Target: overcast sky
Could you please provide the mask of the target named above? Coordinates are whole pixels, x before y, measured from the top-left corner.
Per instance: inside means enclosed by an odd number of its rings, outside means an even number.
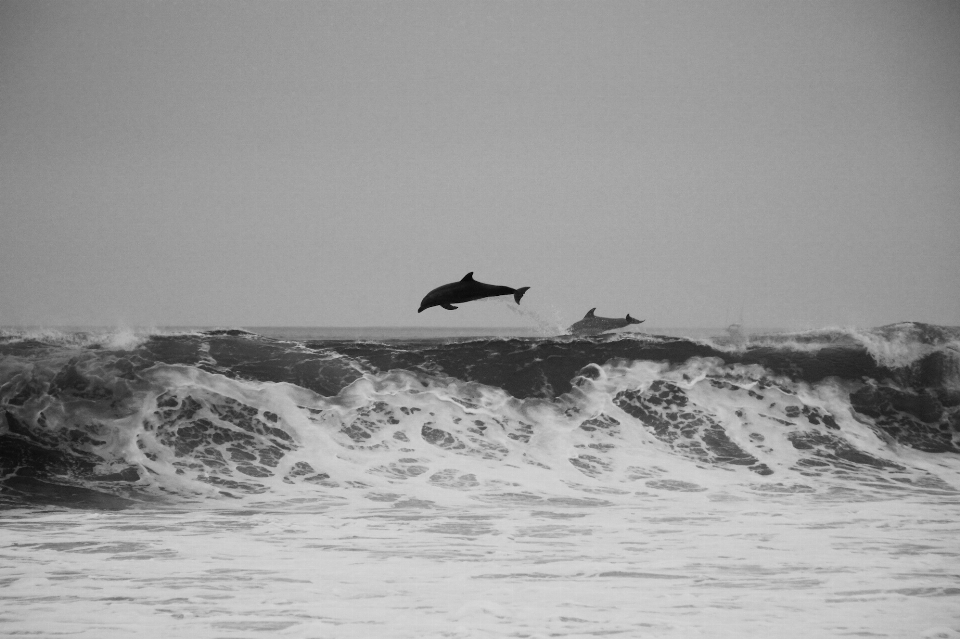
[[[425,293],[472,270],[479,281],[530,288],[521,307],[543,318],[568,325],[596,306],[598,315],[647,317],[647,326],[721,326],[741,319],[753,326],[877,325],[904,320],[960,325],[960,2],[802,1],[581,2],[168,2],[0,2],[0,324],[101,325],[521,326],[532,322],[498,301],[416,312]]]

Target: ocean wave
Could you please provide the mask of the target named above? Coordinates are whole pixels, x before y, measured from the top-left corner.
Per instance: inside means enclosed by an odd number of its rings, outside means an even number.
[[[124,327],[77,330],[62,328],[30,327],[26,328],[0,328],[0,344],[9,345],[26,343],[46,346],[83,349],[133,350],[143,345],[155,336],[191,334],[191,331],[151,328],[128,328]]]
[[[725,353],[741,353],[762,348],[772,348],[790,352],[816,353],[825,349],[849,348],[866,350],[879,366],[890,368],[905,368],[936,352],[947,352],[960,353],[960,327],[946,327],[913,322],[904,322],[870,329],[851,327],[831,327],[792,332],[765,333],[761,332],[749,334],[741,329],[732,329],[734,334],[695,338],[692,340]],[[635,339],[630,333],[621,335],[621,339]]]
[[[891,341],[917,341],[930,350],[924,357],[893,359],[882,366],[853,333],[828,332],[829,339],[801,336],[819,346],[815,351],[796,351],[792,339],[728,353],[682,338],[477,339],[378,343],[275,340],[232,329],[138,336],[135,342],[51,335],[45,346],[28,340],[0,342],[0,482],[5,500],[73,504],[240,499],[270,494],[282,498],[447,499],[486,499],[512,493],[525,499],[602,497],[616,500],[642,490],[706,490],[719,487],[769,491],[795,485],[816,493],[842,485],[861,490],[950,490],[960,487],[950,465],[960,451],[960,379],[950,331],[882,327],[870,334]]]

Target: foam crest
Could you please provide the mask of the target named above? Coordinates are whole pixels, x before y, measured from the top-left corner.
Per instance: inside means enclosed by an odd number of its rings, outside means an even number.
[[[68,328],[34,327],[32,328],[12,328],[0,329],[0,343],[12,344],[26,342],[37,342],[51,346],[71,348],[100,348],[119,351],[129,351],[138,348],[155,336],[186,335],[194,332],[144,327],[133,328],[128,327],[99,328],[84,330],[76,330]]]
[[[752,349],[767,348],[789,352],[816,353],[827,348],[864,348],[879,365],[892,369],[908,367],[934,353],[960,354],[960,328],[935,326],[912,322],[906,322],[872,329],[863,329],[855,327],[828,327],[795,332],[742,334],[736,339],[726,336],[690,338],[696,342],[704,344],[724,353],[740,354]]]
[[[893,368],[906,367],[935,352],[945,352],[955,356],[960,354],[960,328],[938,327],[916,323],[901,323],[864,331],[858,330],[851,331],[853,335],[880,364]]]

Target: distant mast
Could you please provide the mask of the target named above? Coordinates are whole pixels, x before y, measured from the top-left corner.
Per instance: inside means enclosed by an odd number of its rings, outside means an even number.
[[[749,340],[748,336],[744,328],[744,303],[742,301],[738,323],[730,324],[726,329],[727,335],[724,341],[736,345],[741,345],[746,344]]]

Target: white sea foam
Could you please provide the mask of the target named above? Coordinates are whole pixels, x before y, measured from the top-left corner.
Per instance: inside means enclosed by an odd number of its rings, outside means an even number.
[[[296,510],[142,510],[117,513],[41,512],[10,513],[0,524],[0,546],[5,557],[0,573],[6,605],[0,627],[3,633],[107,638],[184,636],[201,639],[271,637],[406,638],[618,635],[685,639],[692,636],[729,637],[950,636],[956,629],[957,522],[960,518],[956,499],[905,496],[884,501],[826,500],[802,493],[740,495],[650,489],[634,496],[630,506],[536,501],[442,507],[414,501],[360,504],[304,503]]]

